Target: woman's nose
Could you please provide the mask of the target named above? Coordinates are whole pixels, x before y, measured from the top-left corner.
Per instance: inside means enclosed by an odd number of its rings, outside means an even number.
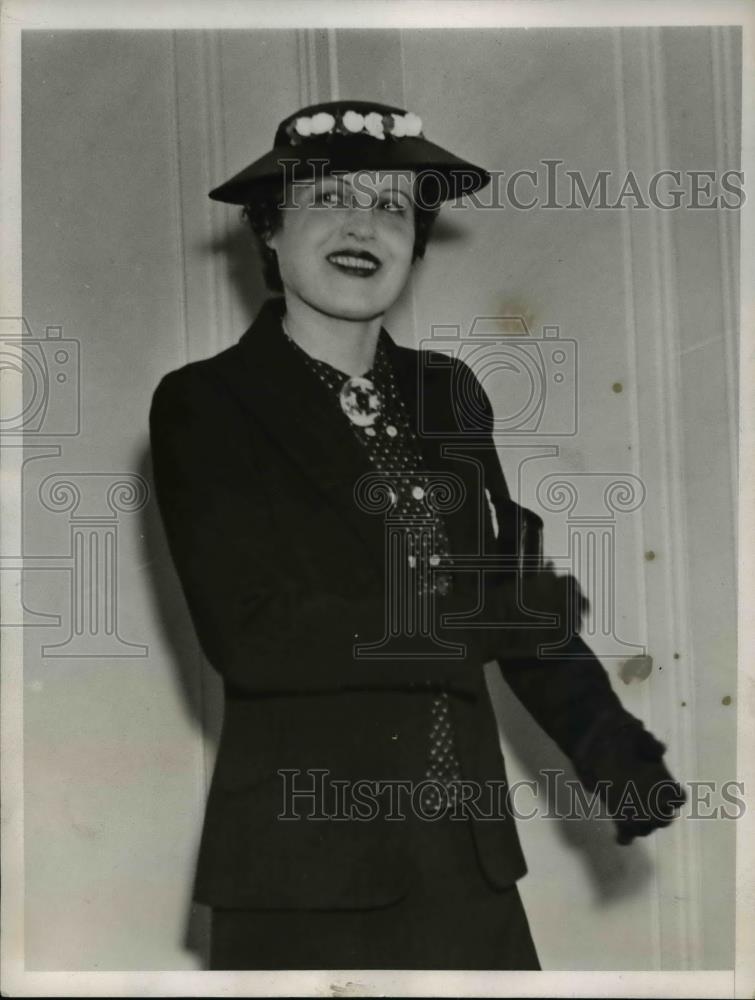
[[[367,238],[373,236],[375,231],[375,221],[372,207],[352,205],[349,210],[345,225],[346,232],[360,238]]]

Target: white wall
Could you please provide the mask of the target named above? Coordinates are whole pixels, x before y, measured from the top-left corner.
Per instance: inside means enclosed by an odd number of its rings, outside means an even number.
[[[583,171],[738,168],[739,39],[733,28],[477,32],[39,32],[24,38],[24,313],[36,337],[53,325],[80,343],[81,432],[62,437],[54,426],[25,452],[25,494],[26,608],[62,618],[60,625],[29,616],[25,648],[25,766],[26,958],[28,969],[201,969],[207,943],[207,913],[189,906],[190,881],[220,713],[219,685],[198,649],[164,542],[154,500],[138,493],[150,476],[146,419],[152,391],[163,372],[236,342],[264,297],[253,253],[235,210],[208,201],[206,191],[268,148],[276,123],[298,105],[339,95],[393,102],[421,113],[431,138],[495,169],[533,168],[546,157]],[[450,211],[412,285],[387,325],[402,343],[419,343],[437,322],[469,328],[476,315],[524,314],[533,333],[550,324],[578,343],[578,433],[570,438],[508,436],[500,449],[505,472],[523,502],[542,510],[537,486],[552,473],[586,488],[630,474],[645,483],[646,499],[635,512],[614,514],[617,636],[654,657],[650,677],[628,686],[620,680],[628,649],[603,636],[606,666],[624,702],[669,744],[672,769],[682,779],[727,781],[735,770],[735,540],[737,311],[735,212],[475,211]],[[544,968],[727,968],[733,961],[734,823],[681,822],[647,842],[619,849],[604,824],[545,821],[520,825],[531,872],[521,885]],[[495,676],[491,677],[512,779],[565,764]],[[117,565],[100,565],[98,583],[74,575],[76,538],[87,553],[104,536],[117,539]],[[117,635],[102,620],[91,628],[92,600],[111,571],[117,576]],[[563,512],[545,512],[550,554],[566,557],[569,521]],[[65,641],[78,614],[86,632],[76,647],[48,648]],[[81,500],[71,505],[51,474],[76,485]],[[130,484],[114,501],[107,489],[120,480]]]

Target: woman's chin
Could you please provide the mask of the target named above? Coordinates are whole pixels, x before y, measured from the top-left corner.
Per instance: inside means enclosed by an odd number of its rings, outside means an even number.
[[[340,319],[355,322],[364,322],[385,314],[395,301],[395,297],[388,298],[354,294],[350,296],[333,297],[313,304],[317,310],[336,319]]]

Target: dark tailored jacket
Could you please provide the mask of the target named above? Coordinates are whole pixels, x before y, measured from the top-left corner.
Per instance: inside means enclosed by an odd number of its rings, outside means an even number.
[[[385,617],[386,520],[355,501],[355,483],[372,470],[366,453],[320,383],[285,342],[280,323],[282,300],[270,300],[235,346],[166,374],[154,393],[150,417],[154,483],[170,549],[201,646],[225,684],[225,715],[200,844],[194,899],[211,905],[233,907],[358,907],[383,905],[402,896],[410,884],[412,865],[406,823],[379,816],[369,822],[327,818],[283,820],[283,769],[325,769],[333,779],[422,779],[425,764],[429,695],[440,683],[450,689],[452,718],[465,779],[505,779],[496,723],[484,681],[483,664],[497,657],[506,680],[539,723],[571,758],[580,759],[592,733],[627,718],[602,667],[577,634],[570,639],[563,657],[547,660],[507,657],[503,632],[455,625],[440,633],[452,642],[464,641],[462,658],[396,656],[385,660],[354,658],[354,642],[381,639]],[[461,362],[397,346],[389,337],[389,354],[415,426],[422,428],[421,446],[428,470],[459,476],[465,500],[445,518],[453,554],[518,553],[521,509],[510,499],[493,440],[490,403],[468,369],[462,373],[482,415],[482,427],[459,436],[463,421],[452,401]],[[500,888],[511,884],[527,871],[512,817],[472,821],[477,854],[487,878]],[[480,594],[475,573],[458,573],[451,597],[441,599],[441,613],[475,612]],[[314,787],[311,775],[299,775],[297,789]],[[485,490],[494,506],[500,531],[494,531]],[[503,577],[491,574],[485,590],[493,590]]]

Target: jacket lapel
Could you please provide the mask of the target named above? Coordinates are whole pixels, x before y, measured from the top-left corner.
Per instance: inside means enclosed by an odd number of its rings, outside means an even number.
[[[355,499],[355,487],[361,476],[374,471],[367,453],[330,397],[327,388],[315,377],[288,343],[280,323],[285,304],[281,298],[268,300],[235,347],[226,352],[225,376],[241,402],[297,464],[301,472],[322,492],[324,502],[333,502],[364,543],[378,568],[386,566],[386,534],[382,515],[363,511]],[[474,468],[470,463],[452,459],[443,446],[447,431],[453,442],[457,431],[450,394],[451,382],[447,372],[420,369],[420,352],[397,345],[388,334],[387,348],[429,472],[450,472],[463,478],[467,497],[475,484]],[[452,546],[460,552],[468,542],[464,509],[445,517]]]

